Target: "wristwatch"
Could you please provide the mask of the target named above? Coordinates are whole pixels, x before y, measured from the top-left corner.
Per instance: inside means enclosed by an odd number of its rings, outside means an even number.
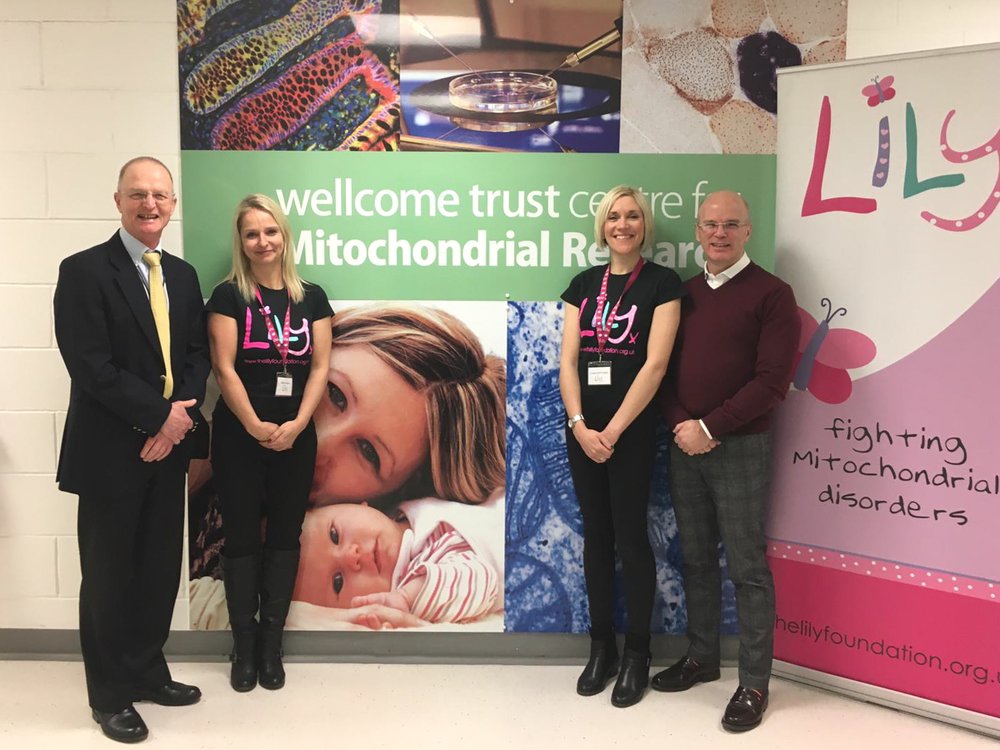
[[[577,422],[585,421],[583,414],[578,414],[573,416],[568,419],[567,424],[568,429],[572,430]]]

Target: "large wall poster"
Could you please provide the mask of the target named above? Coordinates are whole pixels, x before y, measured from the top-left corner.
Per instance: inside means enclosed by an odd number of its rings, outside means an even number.
[[[1000,521],[1000,448],[995,427],[1000,417],[994,385],[1000,372],[1000,351],[988,341],[1000,313],[1000,176],[1000,105],[978,95],[1000,60],[1000,49],[991,47],[871,60],[782,74],[778,186],[778,272],[793,284],[805,324],[795,385],[780,413],[776,434],[771,559],[778,586],[777,657],[793,664],[924,699],[965,711],[964,722],[1000,730],[1000,682],[996,634],[1000,628],[1000,561],[994,548]]]
[[[181,190],[185,255],[198,269],[206,297],[229,269],[232,209],[247,192],[273,195],[292,220],[297,264],[304,277],[323,285],[341,316],[369,299],[380,309],[402,305],[428,316],[451,313],[453,330],[468,331],[494,363],[506,360],[506,398],[500,415],[506,429],[506,474],[480,506],[464,506],[439,499],[426,505],[457,513],[500,583],[487,612],[464,624],[419,623],[423,627],[581,632],[587,628],[578,515],[566,464],[554,355],[562,322],[558,297],[574,274],[608,258],[593,242],[593,213],[606,189],[622,182],[642,187],[651,200],[658,232],[648,259],[675,268],[686,279],[704,262],[693,230],[699,203],[708,193],[722,188],[740,190],[750,201],[755,219],[753,256],[763,267],[773,267],[774,156],[516,153],[530,151],[617,151],[620,56],[615,38],[578,67],[554,73],[560,90],[559,119],[521,130],[464,128],[452,112],[437,120],[415,92],[450,80],[467,66],[550,72],[588,41],[620,27],[621,3],[614,0],[582,0],[574,5],[572,24],[562,3],[478,2],[468,16],[419,0],[403,0],[399,7],[384,1],[301,0],[273,4],[242,0],[227,3],[189,2],[179,14],[182,109]],[[225,628],[225,606],[217,561],[223,541],[207,463],[191,472],[191,608],[194,627]],[[658,463],[651,510],[660,591],[655,630],[681,633],[685,628],[675,535],[663,461]],[[411,622],[296,606],[290,624],[308,628],[372,628],[408,626]],[[310,524],[346,489],[320,456]],[[328,76],[327,62],[351,50],[344,76]],[[727,629],[735,625],[731,586],[727,583],[725,611]],[[393,123],[398,123],[400,150],[426,153],[355,153],[362,150],[394,151]],[[394,99],[388,84],[400,80],[401,96]],[[583,117],[582,112],[597,105],[609,109]],[[277,120],[289,133],[272,138]],[[338,368],[336,349],[331,361],[331,383]],[[583,90],[600,78],[602,92]],[[409,505],[403,512],[428,515]],[[658,448],[666,455],[665,433]]]

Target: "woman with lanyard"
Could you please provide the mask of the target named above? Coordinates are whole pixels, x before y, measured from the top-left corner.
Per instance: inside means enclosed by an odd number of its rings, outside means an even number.
[[[331,346],[331,309],[325,290],[300,278],[295,268],[292,237],[288,219],[272,199],[256,193],[242,200],[235,213],[231,272],[215,289],[207,305],[212,365],[222,394],[213,414],[212,465],[220,501],[225,544],[223,559],[224,583],[234,643],[230,684],[243,693],[260,684],[267,689],[281,689],[286,678],[281,660],[281,641],[299,561],[299,536],[312,481],[317,444],[312,416],[326,388]]]
[[[591,624],[591,651],[589,660],[576,685],[580,695],[597,695],[617,673],[611,703],[622,708],[639,702],[647,686],[650,657],[650,626],[656,575],[654,558],[647,534],[647,512],[654,453],[656,413],[649,405],[666,371],[680,316],[681,281],[674,271],[644,260],[639,253],[652,245],[653,219],[646,197],[636,188],[621,185],[607,192],[595,215],[595,241],[609,252],[609,265],[590,268],[575,276],[562,296],[566,309],[560,361],[560,388],[567,415],[566,439],[570,468],[583,520],[584,568]],[[621,557],[628,627],[620,671],[613,619],[615,552]]]

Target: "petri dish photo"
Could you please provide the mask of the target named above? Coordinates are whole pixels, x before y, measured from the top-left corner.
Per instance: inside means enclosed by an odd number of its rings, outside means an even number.
[[[482,71],[459,76],[450,81],[448,88],[450,101],[453,106],[466,111],[500,114],[509,114],[533,112],[555,108],[557,100],[557,84],[555,79],[547,75],[522,71]]]

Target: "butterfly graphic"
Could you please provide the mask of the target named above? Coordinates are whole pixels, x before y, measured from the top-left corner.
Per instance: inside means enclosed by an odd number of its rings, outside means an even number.
[[[877,76],[872,79],[873,85],[864,86],[861,91],[862,95],[867,97],[868,106],[873,107],[890,100],[895,96],[896,92],[892,85],[894,81],[894,76],[886,76],[880,80]]]
[[[829,328],[834,317],[846,315],[846,308],[834,308],[830,300],[824,297],[820,305],[826,309],[825,319],[819,323],[806,309],[798,308],[801,325],[799,353],[794,364],[793,386],[799,390],[807,390],[820,401],[830,404],[840,404],[848,399],[852,391],[852,381],[846,370],[860,367],[872,361],[876,353],[875,343],[866,335],[848,328]]]

